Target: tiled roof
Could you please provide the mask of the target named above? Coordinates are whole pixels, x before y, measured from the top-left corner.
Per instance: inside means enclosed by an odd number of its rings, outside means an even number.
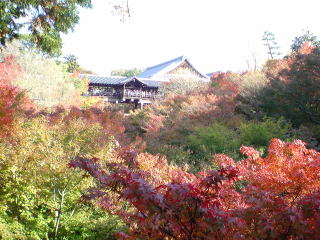
[[[201,73],[195,69],[187,58],[183,56],[165,62],[148,68],[143,72],[139,75],[135,77],[129,77],[131,78],[120,76],[103,76],[84,74],[80,74],[80,78],[87,77],[90,84],[103,85],[122,85],[135,79],[146,85],[150,87],[159,87],[162,83],[170,80],[167,73],[175,69],[181,64],[185,62],[194,69],[195,73],[196,72],[202,77],[204,81],[208,81],[209,77]]]
[[[161,83],[163,83],[163,81],[160,81],[148,79],[140,78],[136,77],[137,81],[138,80],[149,87],[158,87],[156,88],[160,87]]]
[[[173,70],[178,67],[178,66],[184,62],[186,62],[201,76],[206,79],[209,78],[204,74],[200,73],[199,71],[195,69],[188,59],[184,56],[179,56],[181,57],[176,58],[160,64],[150,67],[149,67],[143,72],[139,75],[136,77],[149,78],[154,78],[167,73]],[[159,80],[161,79],[159,78],[158,78]]]
[[[122,84],[137,80],[138,81],[144,84],[149,87],[159,87],[163,81],[159,81],[151,79],[145,78],[136,77],[132,77],[127,79],[120,83]]]
[[[185,60],[185,57],[183,56],[179,56],[181,57],[176,58],[160,64],[150,67],[149,67],[143,72],[139,75],[137,76],[139,77],[146,78],[150,78],[158,74],[162,73],[166,73],[172,70],[179,65]]]
[[[163,81],[159,81],[151,79],[134,77],[129,78],[120,76],[102,76],[94,75],[80,74],[81,79],[82,78],[87,77],[89,81],[90,84],[105,85],[122,85],[135,79],[146,85],[150,87],[159,87],[160,85]]]
[[[105,85],[118,85],[123,83],[127,78],[128,77],[116,76],[100,76],[96,75],[80,74],[81,79],[82,78],[87,77],[89,81],[90,84]]]

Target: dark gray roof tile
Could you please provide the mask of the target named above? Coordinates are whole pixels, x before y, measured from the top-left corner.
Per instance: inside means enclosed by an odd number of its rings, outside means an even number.
[[[80,74],[80,77],[83,78],[85,77],[88,78],[90,84],[105,85],[118,85],[122,83],[123,81],[127,79],[127,77],[117,76],[104,76],[94,75]]]

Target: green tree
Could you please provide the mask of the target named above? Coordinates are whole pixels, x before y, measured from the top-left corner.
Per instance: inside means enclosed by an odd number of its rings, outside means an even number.
[[[72,54],[65,56],[64,59],[65,61],[63,63],[67,65],[67,70],[69,73],[73,73],[75,70],[77,73],[84,74],[96,74],[93,71],[85,69],[86,68],[81,67],[79,63],[78,62],[78,57]],[[61,61],[57,60],[57,63],[60,64],[62,63]]]
[[[73,30],[74,26],[79,22],[79,7],[83,7],[87,8],[91,7],[91,0],[63,0],[59,1],[55,0],[27,0],[29,1],[21,0],[2,0],[0,3],[0,47],[2,47],[9,41],[21,37],[21,30],[27,29],[29,34],[28,39],[31,43],[36,45],[44,52],[50,55],[60,54],[60,50],[62,46],[61,33],[68,33],[69,30]]]
[[[267,73],[270,83],[258,94],[259,98],[260,106],[266,113],[276,117],[283,116],[291,121],[296,126],[307,123],[320,124],[320,76],[320,50],[311,46],[305,46],[298,51],[298,52],[287,57],[282,60],[278,60],[274,65],[271,65]]]
[[[305,42],[309,42],[312,45],[318,47],[320,47],[320,42],[315,35],[308,30],[302,35],[297,37],[295,37],[291,46],[291,50],[294,52],[298,52],[302,46]]]
[[[276,58],[274,57],[281,54],[277,51],[279,48],[276,41],[273,33],[268,31],[265,31],[262,39],[265,43],[264,44],[267,48],[267,52],[270,56],[271,60],[272,59]]]
[[[141,69],[135,68],[131,68],[133,69],[121,69],[113,70],[111,73],[112,76],[120,76],[131,77],[139,75],[143,70]]]
[[[0,137],[0,239],[28,240],[57,239],[73,240],[80,239],[113,239],[113,232],[123,224],[115,217],[103,214],[101,210],[92,206],[91,204],[80,201],[81,194],[89,187],[96,186],[93,181],[85,177],[80,173],[69,168],[67,163],[77,156],[93,156],[113,161],[115,143],[112,129],[117,123],[113,120],[108,119],[109,112],[99,112],[95,109],[83,111],[76,109],[64,112],[60,108],[50,115],[46,113],[31,117],[20,116],[15,119],[15,131],[11,138]],[[106,122],[100,124],[93,121],[99,119]]]
[[[80,68],[80,66],[78,62],[78,58],[74,55],[70,54],[72,55],[68,55],[64,57],[65,61],[63,62],[68,66],[67,71],[71,73],[74,71],[78,71]]]

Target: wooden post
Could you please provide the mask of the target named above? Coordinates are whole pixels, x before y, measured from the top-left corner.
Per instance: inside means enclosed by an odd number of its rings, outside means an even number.
[[[124,83],[123,88],[123,92],[122,99],[124,102],[125,98],[125,84],[127,83]]]

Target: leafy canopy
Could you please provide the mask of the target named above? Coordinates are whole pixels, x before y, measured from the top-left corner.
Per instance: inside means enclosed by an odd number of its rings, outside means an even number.
[[[307,42],[312,45],[319,47],[320,46],[320,42],[315,35],[308,30],[303,34],[300,36],[295,37],[291,46],[290,46],[292,51],[294,52],[298,52],[305,42]]]
[[[251,147],[242,146],[241,151],[247,158],[237,163],[231,158],[221,154],[215,156],[214,162],[219,166],[219,170],[208,170],[192,174],[180,168],[168,165],[165,159],[158,159],[157,157],[143,154],[138,155],[134,150],[122,149],[119,154],[124,160],[120,163],[110,163],[106,172],[97,158],[89,159],[80,157],[70,162],[70,166],[84,170],[99,182],[99,187],[91,189],[85,199],[93,199],[97,204],[111,213],[119,215],[130,227],[130,231],[126,233],[118,233],[118,238],[123,240],[144,239],[195,240],[224,239],[317,239],[319,234],[320,220],[319,208],[320,204],[320,184],[318,175],[319,169],[320,153],[305,147],[305,143],[299,140],[287,143],[274,138],[270,143],[267,156],[263,158],[259,156],[259,152]],[[121,200],[129,206],[126,210],[118,204]],[[246,186],[236,187],[242,181],[246,181]],[[117,194],[115,198],[110,197],[110,192]]]
[[[111,73],[111,75],[116,76],[120,76],[131,77],[139,75],[144,70],[136,68],[131,68],[133,69],[121,69],[113,70]]]
[[[80,68],[80,66],[78,62],[78,58],[74,55],[68,55],[64,57],[64,62],[67,66],[67,70],[70,74],[71,73],[75,71],[78,71]]]
[[[14,41],[7,45],[0,54],[0,58],[6,58],[11,56],[15,56],[15,64],[20,70],[20,75],[12,80],[12,84],[26,91],[26,95],[35,101],[38,105],[48,107],[56,105],[80,105],[80,95],[82,91],[85,91],[86,83],[75,76],[70,75],[66,70],[67,66],[63,64],[57,64],[53,59],[44,57],[32,48],[25,47],[18,41]]]
[[[4,46],[9,41],[21,37],[22,31],[27,30],[29,35],[27,39],[32,45],[36,45],[44,52],[50,55],[60,54],[60,50],[62,46],[61,33],[68,33],[69,30],[73,30],[74,26],[79,22],[79,14],[78,7],[84,7],[86,8],[91,7],[91,0],[41,0],[2,0],[0,3],[0,47]]]

